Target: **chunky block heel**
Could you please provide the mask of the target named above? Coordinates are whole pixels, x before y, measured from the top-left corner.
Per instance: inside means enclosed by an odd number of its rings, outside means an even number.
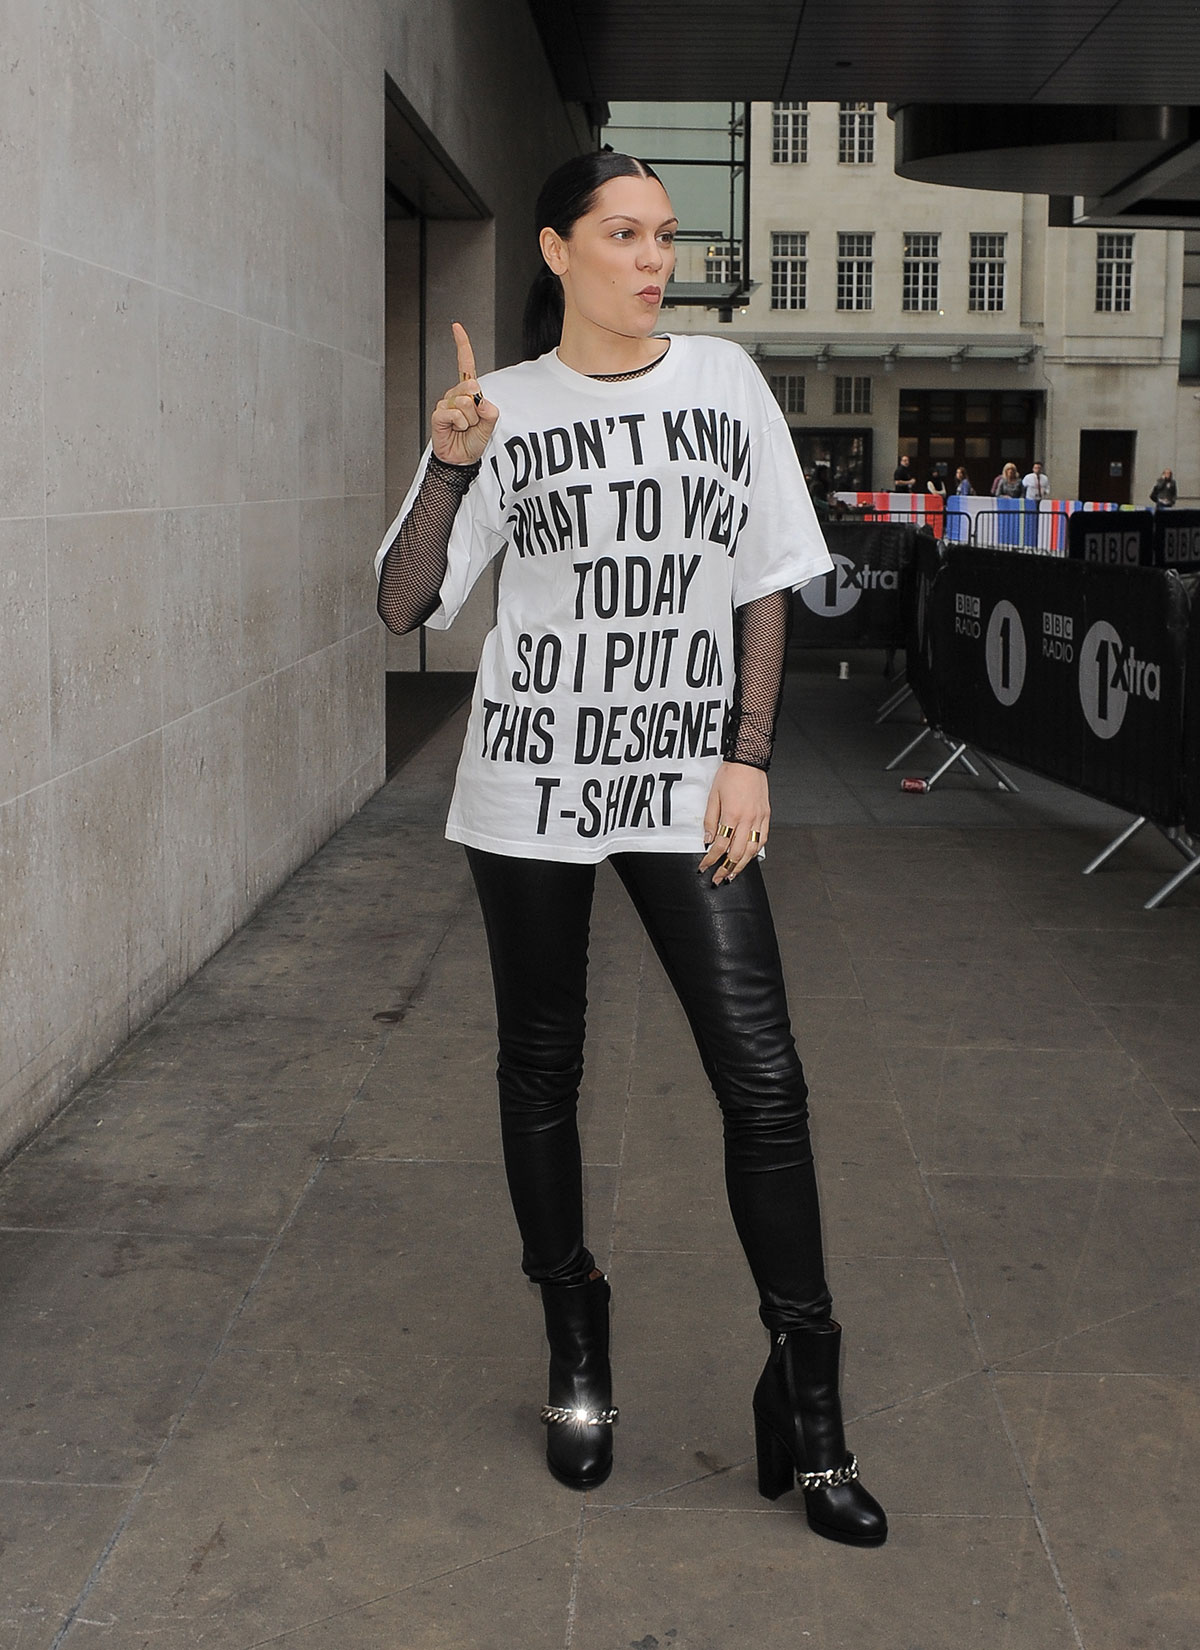
[[[757,1413],[755,1419],[755,1435],[759,1492],[765,1499],[776,1500],[794,1488],[795,1472],[791,1455],[787,1447]]]
[[[754,1407],[759,1493],[774,1501],[798,1484],[803,1492],[808,1523],[814,1532],[827,1539],[859,1546],[880,1546],[888,1536],[886,1514],[860,1482],[857,1458],[846,1448],[838,1388],[840,1326],[832,1321],[812,1328],[778,1333],[754,1395]]]

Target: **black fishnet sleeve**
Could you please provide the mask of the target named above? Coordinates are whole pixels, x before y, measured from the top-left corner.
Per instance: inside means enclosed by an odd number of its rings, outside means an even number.
[[[765,770],[769,770],[783,687],[787,645],[791,619],[791,591],[786,589],[758,598],[735,610],[734,623],[735,680],[733,698],[725,727],[722,751],[724,759]]]
[[[446,573],[449,540],[461,501],[480,470],[480,462],[462,466],[449,465],[431,455],[413,504],[389,546],[381,566],[377,606],[381,619],[393,633],[404,635],[425,622],[436,609]]]

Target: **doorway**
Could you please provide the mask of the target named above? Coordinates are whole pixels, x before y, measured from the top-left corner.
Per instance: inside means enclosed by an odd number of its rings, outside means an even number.
[[[952,476],[958,466],[963,466],[976,492],[985,493],[1006,462],[1014,461],[1022,475],[1038,455],[1037,432],[1042,410],[1041,392],[1008,390],[902,390],[900,394],[898,452],[909,456],[921,486],[939,466],[942,474]]]
[[[390,79],[386,80],[385,442],[386,518],[392,520],[400,506],[426,440],[429,404],[453,370],[447,314],[457,313],[463,297],[455,276],[471,290],[486,292],[494,282],[489,212]],[[475,673],[456,654],[471,655],[474,640],[468,623],[453,640],[434,632],[432,645],[424,625],[407,637],[387,637],[385,709],[385,765],[388,776],[470,695]],[[479,342],[485,342],[494,325],[490,302],[476,305],[473,314],[485,310]]]
[[[1132,474],[1137,431],[1123,430],[1080,430],[1078,498],[1085,501],[1106,502],[1120,505],[1131,503]]]

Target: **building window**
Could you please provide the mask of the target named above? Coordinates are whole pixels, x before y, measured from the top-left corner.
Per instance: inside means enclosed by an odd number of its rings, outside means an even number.
[[[970,233],[969,286],[969,310],[975,312],[1001,312],[1005,306],[1006,264],[1006,235],[1002,233]]]
[[[770,388],[783,412],[787,414],[803,414],[806,409],[806,380],[804,376],[792,374],[771,374],[769,380]]]
[[[874,104],[870,102],[840,102],[839,110],[838,162],[844,164],[870,164],[874,162],[875,127]]]
[[[771,291],[770,306],[772,310],[802,310],[806,308],[807,268],[806,246],[808,234],[800,232],[773,232],[771,236]]]
[[[709,284],[729,284],[738,281],[738,246],[727,242],[709,243],[705,255],[705,281]]]
[[[782,164],[802,164],[807,162],[808,128],[808,102],[775,102],[772,107],[772,162]]]
[[[939,307],[939,233],[904,233],[904,246],[902,308],[906,311],[937,311]]]
[[[1132,308],[1133,252],[1134,236],[1130,233],[1099,233],[1097,238],[1096,287],[1096,310],[1108,312],[1129,312]]]
[[[870,310],[873,306],[873,235],[869,233],[839,233],[837,239],[837,284],[836,307],[839,311]]]
[[[836,376],[834,383],[834,414],[867,414],[871,413],[872,385],[871,377],[847,376]]]

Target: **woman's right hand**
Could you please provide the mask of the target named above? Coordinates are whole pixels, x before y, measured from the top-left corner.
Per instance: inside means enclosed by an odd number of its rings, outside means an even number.
[[[446,392],[436,405],[431,418],[432,448],[437,458],[449,464],[470,465],[481,459],[497,422],[499,410],[483,396],[477,378],[472,348],[466,329],[454,321],[452,329],[456,345],[460,377],[458,383]]]

